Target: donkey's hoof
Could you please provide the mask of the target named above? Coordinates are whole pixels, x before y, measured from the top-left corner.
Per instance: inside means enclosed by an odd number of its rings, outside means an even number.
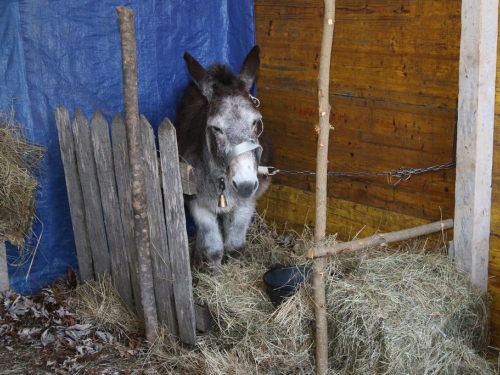
[[[243,247],[236,249],[229,249],[227,250],[225,256],[226,254],[225,261],[228,263],[233,263],[241,259],[245,248],[243,245]]]

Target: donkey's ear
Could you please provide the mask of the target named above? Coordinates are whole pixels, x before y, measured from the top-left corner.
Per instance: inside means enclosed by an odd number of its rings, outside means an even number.
[[[196,84],[200,89],[203,94],[209,101],[212,95],[212,88],[209,82],[207,72],[201,65],[198,61],[187,52],[184,52],[184,59],[187,65],[188,70],[191,77]]]
[[[250,51],[245,59],[241,69],[238,76],[245,84],[247,91],[251,88],[255,78],[260,65],[260,59],[259,54],[261,49],[256,45]]]

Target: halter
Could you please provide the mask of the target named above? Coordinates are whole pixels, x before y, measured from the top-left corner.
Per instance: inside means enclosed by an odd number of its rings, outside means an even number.
[[[245,141],[233,147],[232,150],[227,153],[224,160],[226,166],[228,167],[235,158],[240,155],[246,152],[255,150],[257,162],[257,164],[260,164],[260,160],[263,150],[261,146],[257,143],[249,141]]]
[[[243,153],[255,150],[256,159],[258,167],[258,174],[265,175],[266,177],[269,175],[274,175],[275,173],[269,171],[269,169],[274,167],[267,167],[259,166],[263,150],[262,146],[260,144],[250,141],[245,141],[233,147],[225,156],[224,161],[226,168],[228,168],[234,159]],[[219,178],[219,189],[220,193],[219,196],[218,207],[227,207],[227,202],[224,193],[226,187],[225,185],[224,178]],[[251,95],[249,96],[258,108],[260,104],[259,100]],[[263,133],[263,123],[262,125],[262,131],[259,136]]]

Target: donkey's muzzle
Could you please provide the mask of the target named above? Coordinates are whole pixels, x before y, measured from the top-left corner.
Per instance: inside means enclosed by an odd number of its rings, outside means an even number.
[[[259,185],[258,181],[246,181],[238,183],[236,183],[233,179],[232,183],[233,187],[238,194],[241,198],[246,199],[252,197],[253,195],[256,191]]]
[[[251,151],[255,151],[257,164],[259,166],[262,153],[262,148],[260,144],[249,141],[245,141],[233,147],[233,148],[226,156],[224,161],[226,166],[229,167],[233,160],[238,156],[246,152]]]

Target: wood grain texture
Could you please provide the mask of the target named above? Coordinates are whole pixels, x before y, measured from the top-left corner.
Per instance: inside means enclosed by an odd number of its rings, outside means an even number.
[[[329,172],[382,172],[402,167],[420,168],[443,164],[453,160],[458,90],[458,63],[460,40],[460,3],[421,1],[357,1],[337,0],[335,29],[330,76],[330,122],[334,128],[330,133]],[[257,43],[261,48],[261,68],[257,83],[257,91],[266,128],[271,134],[276,148],[276,167],[280,169],[315,171],[316,132],[314,128],[318,121],[316,105],[317,97],[316,89],[321,35],[322,2],[316,0],[304,2],[296,0],[285,2],[281,0],[267,1],[257,0],[255,4]],[[382,230],[397,230],[407,228],[407,219],[418,222],[427,222],[453,216],[455,171],[451,169],[414,176],[395,187],[384,178],[328,177],[328,195],[332,202],[342,202],[343,211],[351,206],[343,219],[346,223],[329,221],[329,230],[354,224]],[[284,186],[309,191],[315,191],[314,177],[280,174],[274,177],[275,182]],[[314,204],[286,220],[300,228]],[[383,215],[368,219],[355,213],[364,205],[371,215]],[[275,217],[268,211],[267,218],[274,220],[287,217],[287,211],[298,209],[284,206],[285,212]],[[386,212],[392,212],[395,223],[385,222]]]
[[[308,258],[329,257],[353,251],[388,245],[389,243],[398,242],[423,236],[438,232],[439,233],[453,228],[453,219],[449,219],[441,221],[427,224],[418,227],[414,227],[399,231],[384,233],[379,233],[372,236],[354,240],[347,242],[341,242],[328,247],[314,247],[309,249],[307,254]]]
[[[63,106],[58,106],[55,111],[56,126],[58,130],[59,142],[61,157],[64,169],[65,180],[69,204],[78,262],[79,274],[82,281],[94,280],[94,275],[91,248],[87,232],[87,227],[85,217],[85,211],[82,190],[77,168],[75,149],[68,110]]]
[[[131,165],[132,185],[132,196],[135,230],[135,236],[138,252],[141,287],[141,294],[144,316],[146,339],[151,343],[156,340],[158,331],[158,318],[155,298],[151,250],[150,231],[146,184],[143,161],[142,140],[140,125],[138,103],[137,58],[134,18],[134,13],[129,7],[121,6],[116,8],[118,14],[121,44],[122,59],[123,97],[127,135],[129,159]]]
[[[328,234],[338,233],[341,240],[348,241],[356,237],[366,237],[381,231],[388,232],[427,224],[431,221],[397,213],[392,211],[351,202],[341,199],[329,197],[327,201],[327,223],[326,228]],[[266,220],[276,221],[279,228],[288,227],[302,233],[305,227],[311,228],[314,224],[314,193],[278,184],[273,184],[265,196],[258,201],[258,212],[265,212]]]
[[[497,57],[496,80],[495,111],[495,123],[493,141],[493,156],[492,179],[492,197],[491,216],[489,256],[488,272],[489,276],[488,287],[488,291],[492,297],[491,316],[492,344],[497,347],[500,346],[500,53]]]
[[[457,131],[457,149],[463,151],[457,153],[457,166],[455,220],[455,250],[457,267],[469,275],[472,282],[480,288],[486,290],[488,283],[488,268],[491,203],[491,186],[493,153],[494,103],[496,60],[490,57],[497,54],[498,16],[498,0],[462,0],[462,40],[460,56],[460,70]]]
[[[115,169],[117,188],[121,215],[124,235],[124,248],[126,252],[130,271],[130,275],[135,305],[135,311],[140,319],[144,319],[144,314],[141,302],[141,294],[138,261],[138,255],[136,243],[134,235],[134,223],[132,203],[132,195],[131,186],[132,180],[130,170],[125,124],[120,114],[116,114],[113,119],[111,125],[112,144],[113,158]]]
[[[130,278],[128,260],[126,252],[124,234],[116,185],[116,179],[109,132],[109,127],[107,122],[99,110],[97,110],[90,122],[94,156],[95,160],[103,213],[111,263],[111,271],[113,284],[125,305],[132,311],[134,307],[131,282]]]
[[[104,224],[101,201],[95,162],[91,140],[90,130],[88,122],[81,111],[77,107],[72,124],[78,170],[83,197],[85,212],[85,217],[88,235],[91,248],[95,274],[101,277],[106,275],[110,276],[111,265]]]
[[[461,2],[422,0],[369,0],[337,0],[335,32],[331,75],[331,122],[334,127],[330,141],[330,171],[382,171],[402,166],[423,167],[448,162],[453,157],[458,91],[461,20]],[[314,170],[315,137],[314,126],[318,122],[315,109],[318,60],[321,32],[318,21],[322,16],[322,1],[318,0],[255,0],[256,38],[261,50],[262,63],[257,83],[257,92],[266,129],[271,133],[276,147],[276,167],[280,169]],[[361,229],[361,236],[373,235],[376,230],[386,231],[399,230],[454,216],[455,170],[446,170],[412,177],[395,188],[382,179],[329,178],[329,213],[327,227],[329,233],[339,232],[341,240],[349,240]],[[267,209],[266,218],[302,230],[304,224],[313,225],[314,202],[310,197],[315,188],[314,177],[278,175],[272,178],[276,183],[259,202],[259,210]],[[489,290],[493,297],[492,322],[493,343],[500,346],[500,69],[497,61],[497,72],[489,272]]]
[[[0,242],[0,292],[2,292],[8,290],[10,286],[9,279],[8,271],[8,267],[5,242]]]
[[[158,132],[162,175],[165,216],[169,251],[172,265],[173,287],[175,299],[175,304],[179,329],[179,336],[182,342],[192,345],[196,345],[196,324],[192,283],[185,213],[183,199],[183,190],[179,168],[176,132],[171,122],[166,118],[159,127]]]
[[[164,217],[164,211],[158,171],[158,160],[156,154],[155,138],[153,130],[145,117],[140,115],[140,127],[142,138],[143,157],[147,191],[148,213],[150,225],[151,255],[153,265],[154,283],[154,290],[159,321],[167,325],[174,336],[179,335],[174,294],[172,268],[171,258],[167,240],[167,234]]]
[[[331,78],[331,123],[335,126],[330,144],[332,154],[330,171],[380,171],[402,166],[420,167],[446,162],[452,159],[458,95],[461,2],[430,1],[337,0],[337,7]],[[315,145],[313,128],[317,120],[314,109],[320,34],[317,19],[321,17],[321,1],[256,0],[255,5],[257,42],[261,48],[262,65],[257,86],[264,122],[276,145],[276,166],[280,169],[302,169],[313,170]],[[330,233],[339,232],[346,241],[363,228],[361,235],[371,235],[378,229],[383,231],[398,230],[436,220],[454,216],[455,170],[446,170],[413,177],[395,188],[380,179],[329,178],[329,218],[327,229]],[[273,178],[277,183],[259,203],[259,210],[267,209],[266,218],[302,230],[304,224],[312,225],[313,202],[309,198],[309,192],[314,191],[314,177],[278,175]],[[489,271],[489,290],[493,297],[492,322],[493,344],[500,345],[500,224],[500,70],[497,62],[497,73]]]

